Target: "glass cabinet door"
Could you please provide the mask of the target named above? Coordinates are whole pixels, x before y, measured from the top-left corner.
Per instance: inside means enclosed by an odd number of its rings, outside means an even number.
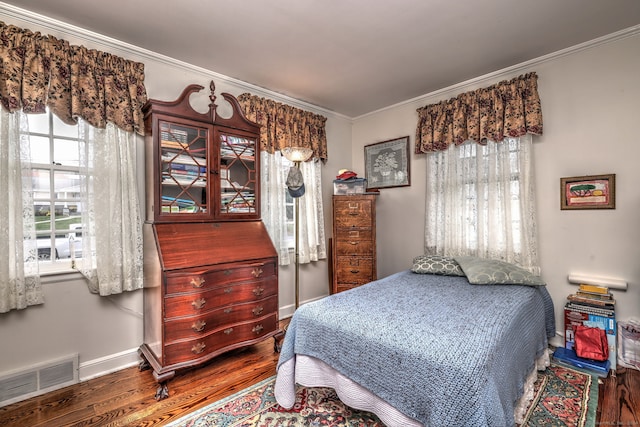
[[[160,216],[171,215],[187,216],[206,215],[209,211],[207,196],[207,143],[210,130],[206,127],[192,126],[185,124],[159,120],[161,167],[160,194],[161,199]]]
[[[256,138],[221,132],[219,133],[220,161],[219,177],[220,181],[220,209],[219,214],[223,216],[255,216],[257,212],[256,193],[257,188],[256,181],[256,169],[257,165],[256,156]]]

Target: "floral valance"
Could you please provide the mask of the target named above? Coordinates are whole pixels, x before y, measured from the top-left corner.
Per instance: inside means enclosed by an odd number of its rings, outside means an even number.
[[[436,104],[428,105],[417,110],[419,115],[416,133],[415,153],[424,153],[445,150],[452,144],[458,145],[470,139],[484,145],[487,140],[499,142],[508,137],[517,137],[528,133],[541,135],[543,128],[541,105],[537,89],[537,73],[530,73],[525,75],[484,88],[462,94],[454,98]]]
[[[311,148],[314,153],[312,158],[320,159],[324,162],[328,159],[326,133],[325,129],[326,117],[268,99],[245,93],[237,98],[247,118],[261,125],[261,135],[260,142],[261,150],[273,153],[287,146],[299,146]]]
[[[78,116],[95,127],[104,128],[109,121],[127,131],[133,131],[144,134],[142,108],[147,99],[144,83],[144,64],[131,61],[103,52],[69,44],[68,42],[0,22],[0,103],[10,111],[22,110],[27,113],[44,113],[46,106],[63,121],[68,124],[76,124]]]

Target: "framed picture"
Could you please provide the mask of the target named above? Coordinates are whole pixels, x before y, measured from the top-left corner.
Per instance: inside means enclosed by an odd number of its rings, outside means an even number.
[[[410,186],[410,167],[409,144],[409,136],[398,138],[385,141],[364,146],[365,162],[365,177],[367,180],[367,189],[373,189],[388,188],[395,187]]]
[[[563,178],[561,178],[561,210],[580,209],[615,209],[615,174],[607,174],[605,175],[597,175]]]

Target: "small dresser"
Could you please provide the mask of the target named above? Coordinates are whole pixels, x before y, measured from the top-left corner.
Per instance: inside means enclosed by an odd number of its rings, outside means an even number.
[[[332,252],[333,256],[332,265],[332,294],[356,287],[377,279],[376,264],[376,213],[375,206],[377,194],[360,194],[356,195],[333,195],[333,227]]]

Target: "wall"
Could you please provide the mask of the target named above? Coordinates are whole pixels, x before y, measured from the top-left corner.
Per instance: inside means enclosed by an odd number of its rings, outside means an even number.
[[[640,154],[636,125],[640,116],[640,86],[637,79],[640,74],[640,29],[630,32],[569,51],[563,52],[468,82],[358,118],[354,120],[352,146],[355,171],[364,173],[363,146],[408,134],[412,145],[415,141],[417,108],[532,71],[537,71],[544,118],[544,136],[534,137],[534,167],[536,178],[536,199],[538,210],[539,251],[542,275],[555,302],[557,330],[562,330],[562,308],[568,294],[575,292],[576,286],[568,284],[568,273],[580,273],[600,277],[621,278],[628,282],[627,292],[614,291],[618,319],[640,318],[640,186],[640,168],[636,165]],[[423,252],[424,215],[426,167],[425,155],[411,155],[411,187],[381,190],[378,206],[378,270],[381,277],[409,267],[413,257]],[[616,173],[616,210],[560,211],[560,177]]]
[[[560,309],[567,294],[576,290],[565,278],[571,272],[623,278],[629,282],[629,291],[616,293],[619,305],[619,318],[639,317],[640,297],[640,225],[637,213],[640,209],[640,171],[635,160],[640,157],[640,146],[633,138],[632,127],[639,117],[640,87],[636,81],[640,71],[640,39],[638,35],[542,60],[449,88],[352,120],[241,83],[207,70],[203,70],[52,21],[36,15],[15,13],[11,10],[2,10],[4,22],[44,33],[145,63],[148,94],[153,99],[174,100],[187,84],[198,83],[206,87],[212,78],[216,83],[216,94],[225,91],[236,95],[247,91],[325,115],[328,119],[329,160],[323,167],[323,193],[327,238],[331,232],[331,204],[332,182],[339,169],[350,167],[363,176],[363,145],[407,135],[413,144],[418,107],[530,71],[537,71],[545,121],[545,135],[535,139],[534,154],[537,190],[540,259],[544,277],[555,300],[558,325],[562,324]],[[80,378],[84,379],[137,363],[136,350],[142,340],[142,293],[138,292],[106,298],[90,294],[81,277],[66,275],[45,283],[45,304],[17,312],[0,315],[0,374],[76,352],[80,354]],[[412,258],[423,251],[424,192],[426,175],[424,156],[411,156],[411,187],[382,190],[378,202],[378,269],[380,278],[409,267]],[[561,177],[601,173],[617,173],[617,209],[609,211],[559,211],[559,181]],[[328,294],[327,262],[301,266],[301,301],[309,301]],[[280,313],[283,318],[293,312],[293,266],[280,268]],[[207,92],[193,102],[205,109]],[[140,155],[140,184],[143,180],[142,149]]]
[[[76,274],[44,278],[45,304],[0,315],[0,341],[2,345],[0,356],[0,376],[23,369],[29,366],[79,352],[80,368],[79,377],[83,380],[138,363],[137,349],[142,342],[143,330],[142,307],[142,292],[138,291],[104,298],[90,293],[82,277]],[[209,100],[209,82],[214,79],[219,113],[223,116],[230,114],[230,108],[219,93],[226,92],[236,96],[247,91],[326,116],[329,159],[323,167],[323,201],[325,205],[325,222],[328,226],[327,233],[331,233],[331,208],[332,182],[339,169],[351,164],[351,119],[232,79],[209,70],[202,69],[94,34],[44,17],[0,5],[3,22],[64,39],[71,43],[112,53],[145,64],[145,83],[149,97],[168,101],[176,99],[187,85],[195,83],[203,85],[206,89],[190,97],[194,108],[206,113]],[[325,260],[300,267],[301,301],[310,301],[327,295],[329,290],[328,263]],[[294,312],[294,266],[286,266],[279,269],[280,314],[283,319]],[[144,150],[141,138],[138,152],[140,201],[144,201]]]

